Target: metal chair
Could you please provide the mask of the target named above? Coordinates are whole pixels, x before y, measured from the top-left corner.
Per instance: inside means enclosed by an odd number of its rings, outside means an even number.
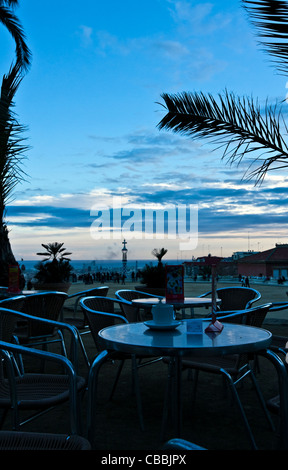
[[[66,451],[91,450],[91,446],[87,439],[77,435],[59,434],[30,432],[10,431],[0,431],[0,451],[4,450],[13,451],[15,450],[20,451],[42,450],[47,451],[51,450],[55,451],[62,450]]]
[[[221,322],[225,323],[229,323],[244,324],[250,326],[258,327],[262,327],[264,321],[268,313],[271,309],[273,304],[271,303],[267,303],[255,307],[251,307],[246,309],[233,311],[227,312],[229,311],[219,311],[217,315],[217,319]]]
[[[95,437],[95,424],[97,412],[97,403],[98,381],[99,376],[101,369],[106,362],[109,358],[113,358],[113,354],[110,353],[106,350],[102,350],[95,358],[90,368],[88,380],[87,393],[87,437],[90,443],[93,444]],[[175,444],[175,449],[184,450],[184,445],[184,441],[181,442],[177,440],[174,444]],[[171,448],[172,451],[172,441],[167,444],[167,450]],[[185,450],[192,450],[192,448],[188,447],[188,442]],[[166,449],[165,445],[162,449]]]
[[[60,342],[62,347],[63,353],[66,354],[65,343],[61,330],[57,329],[51,324],[22,320],[15,329],[15,333],[18,338],[20,343],[29,346],[37,346],[42,345],[43,348],[46,348],[48,343]],[[62,292],[56,292],[47,292],[30,294],[25,297],[23,312],[30,316],[33,316],[53,321],[58,321],[60,317],[61,311],[64,303],[67,298],[67,294]],[[55,338],[56,334],[59,338]]]
[[[151,312],[151,308],[145,309],[144,314],[140,314],[140,308],[136,307],[132,304],[132,300],[140,298],[149,298],[154,297],[158,299],[163,298],[163,297],[135,290],[122,289],[115,292],[115,295],[118,299],[124,301],[121,305],[122,312],[129,321],[129,322],[133,322],[142,321],[148,318]]]
[[[91,296],[80,299],[80,304],[85,320],[88,325],[92,335],[96,348],[98,352],[102,350],[101,344],[99,342],[98,332],[103,328],[107,326],[114,325],[117,321],[121,323],[128,323],[128,319],[122,315],[122,311],[120,306],[122,303],[122,301],[118,299],[106,297],[98,297]],[[111,314],[111,316],[105,315],[106,314]]]
[[[1,307],[14,310],[21,311],[23,308],[25,300],[25,296],[23,295],[18,295],[20,296],[11,297],[4,299],[0,300],[0,307]]]
[[[1,311],[0,320],[0,340],[8,342],[15,342],[14,332],[17,322],[17,318],[11,314],[10,310],[21,311],[25,300],[25,296],[15,296],[17,297],[10,298],[0,301],[0,308],[5,309]],[[20,366],[22,363],[21,358],[17,357],[17,362],[18,360]]]
[[[87,328],[87,324],[85,321],[85,316],[82,315],[80,319],[76,317],[78,305],[81,298],[91,296],[97,296],[106,297],[108,293],[109,287],[107,286],[101,286],[90,289],[72,294],[67,296],[67,301],[68,303],[71,299],[75,299],[73,310],[73,318],[65,317],[65,322],[74,325],[79,330]]]
[[[285,358],[288,351],[288,337],[273,334],[272,337],[272,341],[270,347],[270,349],[278,354],[284,355]],[[288,309],[288,303],[286,302],[273,302],[271,308],[270,306],[269,312],[272,313]],[[288,369],[288,367],[286,361],[284,361],[287,366]]]
[[[174,450],[179,452],[180,450],[184,451],[201,450],[207,450],[207,449],[184,439],[178,438],[174,438],[164,443],[161,450],[167,450],[172,451]]]
[[[67,297],[67,302],[71,299],[75,299],[73,310],[73,317],[67,317],[62,314],[61,319],[67,323],[76,327],[79,333],[79,343],[86,363],[88,368],[90,367],[90,363],[88,355],[86,351],[85,346],[82,339],[82,336],[90,333],[90,329],[85,316],[83,313],[82,309],[80,310],[81,316],[76,317],[79,303],[81,299],[90,296],[101,296],[106,297],[108,292],[109,288],[108,286],[101,286],[90,289],[72,294]]]
[[[252,304],[261,298],[261,294],[256,290],[252,288],[236,286],[232,286],[216,289],[217,297],[222,300],[219,308],[222,312],[227,311],[238,310],[242,310],[251,308]],[[212,294],[212,290],[199,296],[200,298],[208,296]]]
[[[48,328],[57,330],[61,337],[66,338],[70,343],[70,352],[69,359],[67,356],[66,347],[61,348],[62,353],[71,361],[76,370],[78,370],[78,356],[79,334],[77,328],[62,322],[57,322],[30,315],[17,311],[0,307],[0,341],[10,343],[20,344],[19,339],[17,336],[19,329],[18,325],[22,323],[27,324],[27,322],[44,325]],[[21,359],[17,365],[22,372],[24,369]]]
[[[14,310],[19,313],[24,302],[25,298],[24,296],[18,296],[11,299],[0,300],[0,340],[10,342],[14,341],[14,334],[17,321],[19,317],[12,314]],[[12,310],[12,312],[9,311]]]
[[[283,361],[288,372],[288,366],[286,358],[288,353],[288,337],[273,334],[271,343],[270,348],[273,351],[278,355],[283,356]],[[274,414],[281,416],[281,409],[280,396],[279,394],[267,400],[267,406],[269,410]],[[269,311],[273,313],[279,311],[288,309],[288,302],[276,302],[271,304],[272,306]]]
[[[102,329],[120,323],[129,323],[127,319],[122,315],[118,313],[115,313],[115,305],[119,308],[121,301],[117,299],[93,297],[87,297],[80,300],[80,304],[87,319],[90,329],[98,354],[102,352],[103,348],[99,339],[98,332]],[[117,373],[110,396],[112,400],[125,360],[131,360],[132,364],[132,383],[136,398],[137,407],[141,428],[144,429],[142,410],[142,406],[139,387],[137,357],[133,354],[125,354],[119,352],[113,356],[113,360],[117,360],[120,361]]]
[[[240,412],[244,425],[252,444],[252,448],[256,448],[256,444],[237,390],[236,385],[247,376],[250,376],[262,407],[265,413],[268,422],[273,430],[274,426],[270,417],[263,397],[257,382],[253,371],[249,363],[255,357],[248,354],[235,354],[233,355],[227,355],[216,357],[183,357],[182,362],[182,369],[194,370],[193,385],[193,397],[192,402],[195,402],[195,398],[199,373],[201,371],[222,375],[231,389],[232,395],[235,400]],[[225,329],[225,323],[245,324],[250,326],[261,327],[272,304],[268,303],[260,306],[231,313],[225,312],[225,316],[218,316],[217,319],[223,323]],[[173,378],[173,361],[167,360],[170,370],[169,376]],[[166,416],[164,416],[162,428],[165,424]],[[168,384],[171,387],[171,378]]]
[[[97,412],[97,403],[98,379],[101,368],[112,356],[110,356],[107,350],[102,350],[94,359],[89,370],[88,382],[87,391],[87,437],[90,443],[93,445],[95,432],[95,424]]]
[[[13,340],[13,337],[17,321],[16,317],[8,313],[4,317],[3,313],[0,319],[0,340],[9,342]],[[0,301],[0,308],[6,309],[10,310],[21,311],[23,307],[25,299],[25,296],[15,296],[15,297],[4,299]]]
[[[0,313],[0,322],[2,326],[9,317],[11,323],[20,318],[33,322],[45,323],[52,327],[68,331],[73,344],[71,360],[61,355],[19,345],[4,341],[0,341],[0,355],[3,360],[0,372],[0,407],[4,410],[2,422],[10,409],[13,416],[13,430],[19,430],[22,425],[41,415],[56,405],[69,401],[70,405],[70,422],[72,434],[80,433],[81,427],[79,404],[79,393],[85,389],[86,379],[77,375],[78,365],[78,355],[77,350],[78,332],[74,327],[42,318],[32,317],[23,313],[1,308]],[[30,365],[34,363],[36,359],[46,362],[53,362],[59,371],[64,369],[64,373],[43,373],[27,372],[23,366],[19,367],[15,356],[23,358],[30,359]],[[20,410],[37,410],[36,414],[20,423]]]

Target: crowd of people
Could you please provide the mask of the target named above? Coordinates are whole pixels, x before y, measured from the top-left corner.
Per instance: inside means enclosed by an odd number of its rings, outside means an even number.
[[[75,273],[72,274],[72,282],[82,281],[86,284],[93,284],[94,282],[103,284],[110,281],[120,284],[125,284],[125,279],[126,281],[128,275],[122,272],[114,271],[111,272],[107,271],[100,272],[102,271],[98,271],[96,272],[88,272],[84,274],[80,274],[78,275]],[[135,272],[133,270],[128,276],[131,277],[132,282],[139,279],[140,275],[139,271]]]

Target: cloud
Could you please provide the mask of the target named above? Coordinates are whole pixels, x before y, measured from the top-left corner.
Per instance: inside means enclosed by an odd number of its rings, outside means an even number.
[[[186,205],[187,209],[191,205],[198,206],[198,221],[199,237],[222,240],[229,239],[245,239],[248,233],[259,241],[266,238],[273,237],[286,236],[287,230],[287,209],[286,186],[276,188],[268,183],[264,190],[241,181],[219,181],[218,185],[209,175],[202,178],[201,183],[195,184],[188,178],[183,178],[184,184],[181,184],[181,176],[178,174],[178,180],[164,182],[160,181],[147,181],[140,184],[132,180],[130,186],[125,187],[121,186],[122,181],[118,181],[118,186],[114,185],[113,191],[105,187],[87,192],[54,196],[53,201],[48,198],[30,198],[30,205],[27,198],[24,205],[18,200],[7,208],[7,216],[8,226],[12,228],[13,235],[20,227],[24,232],[30,229],[35,234],[41,235],[45,230],[49,233],[65,234],[66,239],[82,230],[82,240],[90,240],[90,227],[100,214],[99,211],[121,208],[137,209],[154,208],[161,210],[168,206]],[[113,258],[117,252],[111,247],[106,245],[102,256]]]
[[[72,233],[82,228],[88,236],[91,225],[95,218],[95,213],[91,215],[91,208],[96,207],[112,208],[115,195],[124,207],[128,204],[137,208],[154,205],[160,208],[166,205],[197,205],[199,209],[199,231],[206,236],[225,237],[229,233],[243,234],[249,230],[264,235],[276,227],[281,233],[285,230],[288,199],[286,198],[288,183],[282,174],[267,175],[265,182],[261,187],[255,187],[253,182],[241,180],[243,173],[239,167],[227,167],[218,155],[207,150],[198,142],[170,133],[139,129],[134,132],[110,138],[111,150],[106,147],[106,154],[98,156],[95,162],[82,163],[82,168],[89,168],[86,179],[93,184],[92,189],[51,195],[42,190],[35,195],[30,189],[23,193],[19,190],[13,203],[7,209],[7,218],[8,226],[36,230],[53,229]],[[91,138],[100,142],[103,137],[92,134]]]
[[[157,39],[155,40],[151,40],[151,46],[156,49],[159,54],[164,53],[164,56],[178,61],[183,57],[190,55],[190,52],[187,46],[178,41],[174,40],[163,40]]]
[[[92,27],[85,25],[80,25],[80,32],[81,42],[83,47],[87,47],[91,45],[93,41],[92,39],[93,29]]]
[[[112,53],[112,54],[123,55],[125,56],[129,54],[131,50],[131,45],[134,44],[130,41],[126,42],[122,40],[116,36],[107,31],[102,30],[96,32],[97,42],[96,51],[101,55],[105,56]]]
[[[40,208],[29,206],[9,206],[7,213],[8,224],[22,226],[35,227],[36,230],[39,227],[47,227],[68,228],[73,229],[73,227],[89,227],[92,220],[90,217],[90,210],[86,210],[76,209],[72,207],[68,208],[66,207],[44,206]]]
[[[206,35],[217,30],[225,28],[230,23],[232,19],[229,14],[215,13],[215,6],[210,2],[203,2],[195,4],[194,1],[192,6],[191,1],[167,0],[171,6],[169,9],[170,13],[176,24],[182,28],[186,27],[186,31],[196,36],[201,35]]]

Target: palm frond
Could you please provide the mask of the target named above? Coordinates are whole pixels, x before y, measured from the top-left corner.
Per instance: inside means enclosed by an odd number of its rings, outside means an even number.
[[[63,247],[64,243],[53,242],[53,243],[44,244],[40,244],[46,249],[46,252],[40,252],[36,253],[37,255],[46,256],[48,257],[42,261],[44,261],[48,260],[52,258],[54,260],[58,258],[61,260],[70,260],[70,259],[66,257],[72,254],[72,252],[67,252],[65,247]]]
[[[11,7],[13,7],[18,6],[19,0],[1,0],[0,3],[5,4],[6,4]]]
[[[18,19],[14,13],[8,8],[0,2],[0,21],[7,29],[12,36],[15,42],[16,46],[16,51],[17,61],[21,66],[25,70],[27,70],[30,64],[31,60],[31,53],[26,43],[25,39],[25,35],[22,27]],[[16,5],[19,2],[6,2],[7,4],[11,3]]]
[[[275,58],[276,67],[279,72],[287,74],[288,70],[288,2],[280,0],[260,0],[256,1],[246,0],[242,0],[243,6],[251,20],[252,25],[256,28],[257,34],[260,39],[260,44],[264,46],[264,51],[267,52]]]
[[[273,164],[283,164],[288,166],[288,148],[281,134],[280,125],[281,113],[277,106],[270,107],[266,104],[263,110],[252,98],[245,97],[241,99],[226,91],[223,95],[218,95],[218,101],[210,94],[199,93],[161,94],[165,103],[164,107],[169,111],[158,124],[158,129],[166,129],[195,138],[204,138],[223,148],[223,157],[232,163],[236,161],[240,162],[245,154],[252,154],[254,163],[259,161],[261,166],[247,174],[247,178],[255,178],[257,183],[262,181],[266,173]]]
[[[23,180],[25,173],[21,168],[21,164],[26,155],[24,155],[28,148],[24,143],[25,139],[23,136],[25,129],[17,120],[15,115],[12,110],[14,105],[13,100],[15,94],[22,79],[21,67],[18,63],[11,68],[8,74],[3,77],[0,95],[0,211],[2,216],[13,190],[19,181]]]

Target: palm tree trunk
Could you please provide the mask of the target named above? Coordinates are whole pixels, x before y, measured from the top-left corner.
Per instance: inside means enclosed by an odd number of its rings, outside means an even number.
[[[9,265],[13,265],[17,264],[14,256],[12,251],[9,239],[9,232],[7,226],[4,224],[0,224],[0,286],[8,286],[9,278]]]

